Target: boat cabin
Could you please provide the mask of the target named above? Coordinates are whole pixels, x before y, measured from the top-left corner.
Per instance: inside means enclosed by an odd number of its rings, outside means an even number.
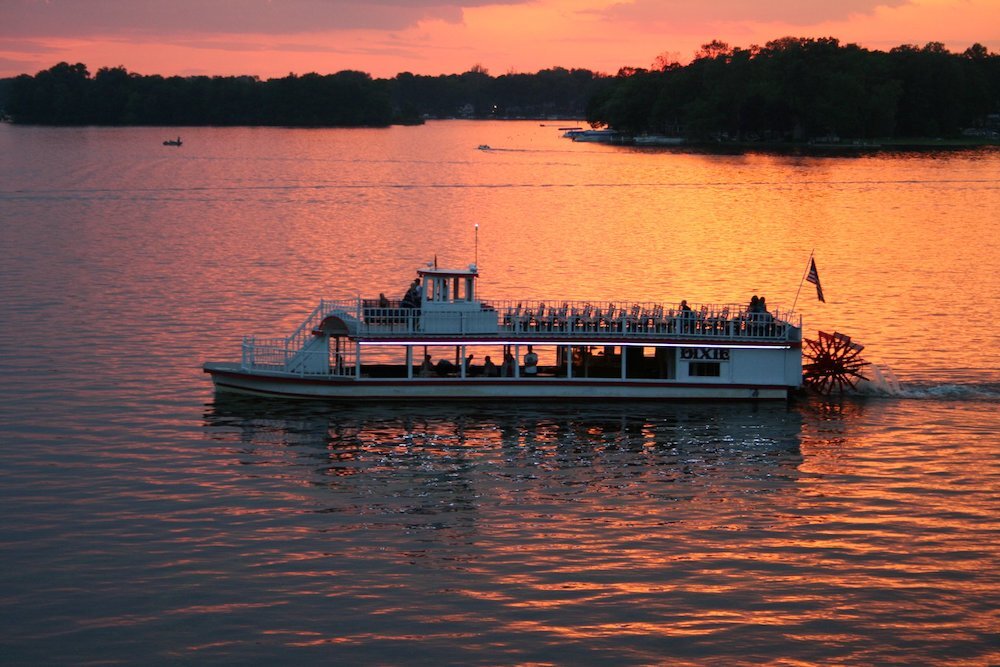
[[[449,269],[429,268],[417,270],[423,289],[418,326],[420,331],[427,334],[464,333],[497,333],[498,316],[493,306],[485,304],[478,298],[476,284],[478,277],[477,267],[473,264],[466,269]]]
[[[433,268],[421,269],[417,271],[423,285],[423,294],[422,307],[431,310],[480,310],[480,303],[477,298],[476,281],[478,277],[477,267],[473,264],[466,269],[443,269]]]

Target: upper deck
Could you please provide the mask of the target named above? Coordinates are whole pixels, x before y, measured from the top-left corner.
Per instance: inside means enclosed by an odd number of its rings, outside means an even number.
[[[633,340],[727,340],[775,342],[800,340],[801,327],[793,324],[781,312],[753,313],[738,305],[702,305],[689,309],[676,305],[646,302],[621,305],[586,301],[515,301],[475,300],[456,307],[441,303],[420,308],[405,308],[396,303],[362,299],[322,301],[310,319],[312,332],[347,336],[367,341],[411,339],[430,340],[446,338],[484,340],[569,341]]]
[[[476,342],[527,342],[561,344],[626,342],[651,345],[688,342],[774,345],[801,341],[801,323],[794,325],[789,316],[779,311],[750,313],[747,307],[733,304],[687,306],[686,302],[675,304],[648,302],[621,304],[610,302],[548,300],[480,300],[476,287],[478,272],[474,264],[465,269],[422,268],[417,274],[424,284],[418,295],[411,290],[403,300],[367,299],[324,300],[292,335],[283,341],[286,349],[297,349],[317,334],[348,338],[367,344],[444,343],[468,344]]]

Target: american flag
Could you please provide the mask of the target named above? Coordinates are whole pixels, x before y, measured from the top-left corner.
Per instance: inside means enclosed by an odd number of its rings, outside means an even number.
[[[816,285],[817,292],[817,296],[820,301],[825,303],[825,300],[819,278],[818,273],[814,259],[811,259],[811,265],[806,279],[807,281]]]

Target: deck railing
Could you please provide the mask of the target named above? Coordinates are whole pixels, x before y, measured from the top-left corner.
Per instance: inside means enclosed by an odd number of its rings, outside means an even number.
[[[318,351],[289,348],[287,344],[291,337],[287,339],[277,338],[259,338],[248,336],[243,339],[242,368],[247,369],[280,371],[287,372],[294,365],[294,372],[301,376],[331,376],[352,377],[356,376],[356,360],[354,348],[343,349],[338,353],[326,350]]]
[[[713,338],[747,337],[768,340],[785,340],[796,333],[788,315],[779,310],[752,314],[744,307],[733,304],[712,305],[706,304],[685,309],[679,304],[666,304],[651,302],[626,304],[585,302],[496,301],[487,303],[498,312],[500,332],[550,337],[554,334],[567,337],[651,337],[667,335],[680,337]]]
[[[702,305],[685,310],[679,304],[633,303],[620,306],[614,303],[521,301],[482,301],[480,310],[415,309],[379,306],[376,302],[363,301],[360,306],[355,302],[327,302],[331,308],[349,316],[356,312],[362,313],[356,322],[358,335],[369,337],[393,336],[405,333],[453,334],[495,332],[491,327],[483,331],[483,313],[496,314],[496,334],[535,337],[653,337],[666,335],[699,338],[722,338],[735,337],[768,340],[785,340],[797,334],[789,316],[779,309],[764,313],[750,313],[746,307],[732,304]]]

